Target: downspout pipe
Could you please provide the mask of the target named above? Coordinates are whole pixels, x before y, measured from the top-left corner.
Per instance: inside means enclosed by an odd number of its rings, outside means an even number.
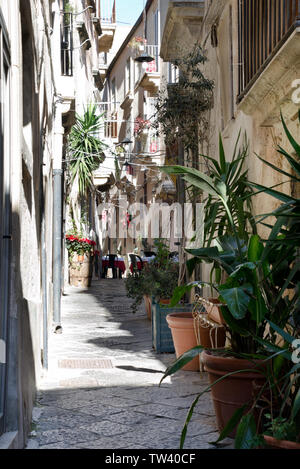
[[[62,214],[62,191],[63,169],[54,169],[53,172],[53,311],[54,333],[62,333],[61,318],[61,306],[62,284],[62,221],[63,223]]]
[[[42,250],[41,248],[42,266],[42,283],[43,305],[43,367],[46,371],[48,368],[48,300],[47,289],[48,285],[47,278],[47,264],[46,241],[46,234],[45,207],[45,200],[43,182],[43,173],[41,176],[41,214],[42,218],[41,223],[41,242]]]

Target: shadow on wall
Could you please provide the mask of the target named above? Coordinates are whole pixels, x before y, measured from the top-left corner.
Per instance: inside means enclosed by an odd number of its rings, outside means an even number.
[[[32,336],[32,328],[30,316],[37,311],[31,311],[31,306],[28,301],[24,298],[23,292],[20,263],[21,259],[20,239],[21,235],[19,213],[12,213],[12,231],[13,235],[12,242],[11,275],[10,283],[11,287],[10,296],[9,339],[8,362],[8,373],[6,401],[6,431],[9,432],[19,430],[18,444],[18,448],[24,447],[31,427],[31,419],[33,404],[35,400],[36,388],[36,378]]]

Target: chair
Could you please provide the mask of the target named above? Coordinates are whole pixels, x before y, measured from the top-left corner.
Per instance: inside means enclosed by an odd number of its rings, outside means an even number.
[[[112,270],[113,277],[114,279],[117,278],[117,268],[115,266],[115,261],[117,257],[117,255],[113,254],[109,254],[108,257],[108,265],[105,269],[105,277],[107,277],[107,272],[110,267]]]
[[[133,270],[137,270],[141,271],[143,267],[143,262],[140,256],[139,256],[135,254],[129,254],[129,258],[132,266],[133,268]],[[141,263],[139,267],[138,265],[138,260]]]
[[[156,253],[151,251],[144,251],[145,258],[146,257],[151,257],[156,256]]]
[[[169,259],[172,259],[178,257],[179,253],[177,252],[171,252],[169,255]]]

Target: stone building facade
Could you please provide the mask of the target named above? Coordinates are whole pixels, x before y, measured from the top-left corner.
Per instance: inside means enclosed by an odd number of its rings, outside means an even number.
[[[50,38],[52,17],[50,3],[24,0],[2,0],[0,4],[1,52],[1,163],[0,172],[1,202],[0,207],[1,225],[1,254],[0,269],[1,273],[0,336],[3,348],[0,363],[0,446],[19,448],[24,446],[30,426],[36,383],[40,376],[46,359],[47,337],[45,333],[51,317],[52,275],[52,209],[53,199],[52,180],[53,170],[52,159],[54,140],[54,76],[51,64]]]
[[[161,2],[161,26],[162,34],[161,57],[166,61],[175,62],[182,50],[189,51],[196,43],[202,46],[208,59],[204,69],[206,77],[215,81],[214,104],[209,117],[209,128],[205,147],[198,152],[218,159],[219,134],[222,136],[227,158],[231,158],[239,132],[246,135],[249,146],[249,155],[247,161],[250,180],[263,185],[272,186],[284,182],[285,178],[260,161],[255,155],[259,155],[276,166],[290,172],[288,165],[282,161],[276,150],[279,144],[289,151],[293,150],[286,138],[280,117],[282,113],[291,132],[299,139],[300,131],[297,116],[299,110],[300,56],[300,7],[298,1],[258,2],[250,0],[229,0],[183,1],[170,0]],[[253,197],[253,206],[254,214],[268,213],[276,207],[276,199],[263,195]],[[280,185],[280,190],[292,194],[300,190],[290,183]]]
[[[48,365],[48,335],[60,331],[60,303],[63,284],[62,272],[64,251],[63,242],[65,208],[64,203],[64,149],[65,139],[74,121],[75,112],[81,114],[85,105],[98,101],[103,84],[100,74],[99,55],[103,47],[107,49],[114,33],[115,9],[115,0],[92,1],[88,0],[0,0],[0,7],[0,448],[24,448],[31,427],[31,417],[37,385]],[[101,17],[106,27],[101,28]]]
[[[171,80],[175,79],[175,74],[170,73],[170,64],[166,63],[160,58],[161,34],[161,0],[148,0],[142,13],[117,51],[106,71],[106,78],[102,96],[101,111],[105,116],[105,125],[102,137],[111,150],[104,163],[95,174],[95,183],[102,194],[102,201],[112,203],[115,207],[117,224],[116,235],[102,240],[102,248],[104,252],[128,254],[138,250],[139,254],[154,249],[150,228],[146,237],[140,233],[139,212],[129,212],[133,204],[144,204],[149,211],[152,204],[170,203],[174,201],[174,187],[170,181],[165,185],[165,178],[157,167],[164,164],[166,151],[164,137],[156,132],[152,126],[155,119],[157,94]],[[128,223],[128,238],[118,236],[123,230]],[[174,237],[172,233],[170,247],[174,251]],[[143,56],[147,56],[149,61],[139,61]],[[126,203],[130,208],[126,214]],[[118,171],[114,170],[117,161]]]

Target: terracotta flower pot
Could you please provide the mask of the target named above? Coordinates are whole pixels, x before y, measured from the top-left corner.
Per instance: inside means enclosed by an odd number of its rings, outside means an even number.
[[[224,348],[226,341],[226,332],[224,327],[214,327],[209,324],[207,324],[203,323],[199,325],[200,344],[206,348]]]
[[[198,339],[198,343],[204,347],[208,349],[224,348],[226,341],[226,330],[224,325],[224,321],[220,310],[217,305],[220,302],[216,299],[208,298],[208,300],[203,301],[203,305],[206,310],[198,310],[196,316],[195,315]]]
[[[284,440],[277,440],[276,438],[269,436],[264,435],[264,439],[267,445],[272,448],[283,449],[295,449],[300,450],[300,443],[293,442]]]
[[[254,369],[260,370],[267,365],[257,360],[251,362],[247,360],[230,357],[219,356],[207,351],[203,351],[202,358],[205,369],[208,373],[210,382],[212,384],[229,373],[241,370],[254,370],[239,373],[227,377],[223,380],[212,386],[211,390],[217,421],[218,428],[220,432],[222,431],[236,410],[249,402],[253,401],[253,382],[264,384],[265,377]],[[234,437],[236,432],[236,428],[229,436]]]
[[[84,253],[83,255],[79,255],[78,253],[77,257],[77,261],[81,263],[85,262],[84,261],[84,257],[85,259]]]
[[[91,286],[93,265],[92,266],[91,258],[89,254],[83,256],[83,261],[79,261],[78,256],[77,259],[72,259],[70,264],[69,271],[69,278],[71,286],[80,287],[87,287]]]
[[[194,320],[192,312],[178,312],[167,315],[166,319],[171,330],[176,354],[176,357],[179,358],[182,354],[191,349],[197,346],[197,341],[195,332],[194,327]],[[192,361],[183,367],[182,369],[186,371],[199,371],[200,367],[199,357],[195,357]]]
[[[208,312],[208,318],[217,323],[222,325],[226,324],[221,311],[221,308],[217,306],[213,306]],[[214,298],[208,298],[208,301],[216,305],[220,304],[220,302],[218,299]]]

